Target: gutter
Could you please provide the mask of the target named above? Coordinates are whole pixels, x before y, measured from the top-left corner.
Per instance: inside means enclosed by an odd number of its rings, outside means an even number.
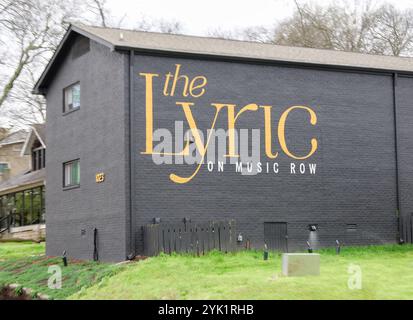
[[[135,219],[133,212],[136,186],[135,185],[135,175],[134,164],[136,163],[135,152],[133,152],[133,148],[136,144],[135,139],[133,132],[133,121],[135,118],[135,112],[134,107],[135,103],[134,90],[134,57],[135,55],[134,50],[129,50],[129,102],[128,106],[129,124],[129,146],[128,144],[129,152],[129,252],[127,258],[131,261],[136,255],[136,241],[135,236],[136,232]]]
[[[397,83],[399,75],[395,72],[393,75],[393,94],[394,128],[395,150],[395,158],[396,180],[396,194],[397,206],[398,226],[399,242],[402,243],[406,240],[404,240],[403,223],[403,219],[401,209],[400,185],[400,178],[399,161],[398,148],[399,150],[398,143],[398,132],[397,109],[398,104],[397,95]]]
[[[338,64],[327,64],[320,62],[308,62],[297,60],[289,60],[275,59],[263,57],[259,57],[250,55],[236,55],[221,53],[211,53],[199,51],[185,51],[173,49],[169,49],[148,47],[133,47],[125,45],[113,45],[109,50],[116,51],[132,51],[144,55],[154,55],[166,57],[178,57],[192,59],[198,59],[214,61],[235,62],[268,65],[297,68],[297,67],[318,70],[323,70],[349,72],[365,73],[370,74],[390,75],[397,74],[406,77],[413,77],[413,71],[393,69],[389,68],[378,68],[352,65]]]

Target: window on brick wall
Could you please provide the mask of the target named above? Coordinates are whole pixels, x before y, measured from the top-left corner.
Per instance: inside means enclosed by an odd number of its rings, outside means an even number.
[[[62,111],[66,112],[64,113],[76,110],[80,108],[80,83],[78,82],[64,89],[64,110]]]
[[[71,161],[70,161],[63,164],[63,186],[65,187],[69,187],[76,186],[80,185],[80,164],[79,159]]]

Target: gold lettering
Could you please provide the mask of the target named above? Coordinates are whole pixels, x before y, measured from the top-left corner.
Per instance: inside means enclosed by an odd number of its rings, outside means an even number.
[[[140,73],[139,75],[145,77],[146,83],[146,140],[146,151],[141,154],[152,154],[153,150],[153,78],[159,76],[159,74],[144,73]]]
[[[164,96],[169,96],[168,90],[169,84],[169,82],[172,76],[173,75],[169,72],[166,76],[163,92]]]
[[[194,98],[198,98],[202,96],[205,92],[205,87],[207,83],[207,78],[204,76],[195,76],[197,77],[193,78],[190,84],[190,88],[189,91],[192,97],[193,96]],[[200,92],[197,94],[194,93],[195,90],[197,90],[200,89]],[[194,84],[198,81],[196,80],[200,80],[200,83],[196,85]]]
[[[271,112],[272,106],[259,106],[264,109],[264,115],[265,123],[264,121],[265,127],[264,131],[265,135],[265,151],[268,158],[272,159],[276,159],[278,156],[278,152],[274,153],[273,155],[272,148],[272,131],[271,116]]]
[[[228,109],[228,154],[224,156],[227,157],[239,157],[239,155],[235,153],[235,126],[238,119],[240,115],[247,111],[254,111],[258,110],[258,105],[256,104],[251,104],[247,105],[244,107],[235,115],[235,109],[236,105],[228,104],[213,104],[214,106],[219,107],[225,107],[225,105]]]
[[[176,87],[178,80],[182,79],[186,82],[185,83],[183,91],[183,96],[186,97],[188,96],[188,84],[189,80],[188,76],[179,74],[181,66],[180,64],[176,64],[176,68],[174,77],[173,78],[172,87],[170,93],[171,96],[174,96]]]
[[[312,156],[316,151],[318,147],[318,142],[314,137],[311,141],[311,145],[312,147],[310,153],[307,155],[302,157],[292,154],[289,150],[286,143],[285,136],[285,126],[286,120],[288,116],[291,111],[297,109],[301,109],[307,111],[310,115],[310,122],[313,126],[317,124],[317,118],[316,114],[313,110],[308,107],[304,106],[292,106],[283,113],[280,119],[278,127],[278,136],[281,148],[288,156],[294,159],[300,160],[304,160]]]
[[[178,102],[175,104],[181,105],[183,109],[191,131],[195,141],[196,146],[198,149],[201,156],[201,160],[196,169],[191,176],[187,177],[181,177],[175,174],[170,174],[170,179],[174,182],[178,184],[184,184],[189,182],[197,175],[204,160],[206,152],[208,148],[211,137],[220,111],[225,105],[217,105],[211,104],[216,107],[216,112],[213,120],[211,126],[209,134],[206,142],[204,146],[201,138],[195,121],[192,114],[191,108],[195,103],[183,102]]]
[[[154,153],[153,150],[153,78],[159,76],[159,74],[141,73],[139,74],[145,77],[146,81],[146,148],[145,152],[141,152],[141,154],[153,155],[153,154],[169,156],[185,156],[189,154],[189,149],[190,143],[188,139],[184,148],[181,152],[175,153]]]

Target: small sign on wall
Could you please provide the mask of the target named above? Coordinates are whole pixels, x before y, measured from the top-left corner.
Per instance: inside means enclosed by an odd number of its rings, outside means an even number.
[[[105,173],[97,173],[95,179],[96,177],[96,183],[103,183],[105,180]]]

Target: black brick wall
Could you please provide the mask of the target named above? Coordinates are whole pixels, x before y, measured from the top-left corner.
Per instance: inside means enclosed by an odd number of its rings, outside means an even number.
[[[128,76],[126,72],[128,65],[128,56],[114,52],[92,41],[91,51],[73,60],[69,52],[56,75],[48,91],[47,98],[48,109],[47,118],[47,178],[46,197],[47,255],[61,255],[64,249],[70,258],[93,259],[93,229],[98,227],[99,241],[99,255],[102,260],[115,261],[124,260],[128,252],[127,231],[128,172],[126,169],[128,149],[126,132],[127,132],[125,108],[128,102]],[[64,191],[62,187],[62,162],[80,158],[81,188]],[[69,85],[80,80],[81,92],[81,109],[62,116],[62,90]],[[99,185],[95,181],[95,173],[104,172],[107,180]],[[86,230],[86,235],[81,235],[81,229]]]
[[[169,179],[169,174],[179,172],[189,176],[195,167],[178,165],[154,165],[150,156],[139,154],[145,147],[145,109],[144,78],[137,76],[135,86],[135,107],[137,111],[134,132],[137,144],[133,150],[137,156],[135,166],[137,187],[134,208],[137,217],[138,249],[142,249],[140,226],[151,222],[153,217],[159,217],[166,221],[180,221],[184,217],[190,217],[194,221],[205,221],[213,219],[236,219],[239,230],[256,247],[262,247],[264,222],[288,222],[289,246],[291,250],[304,248],[309,235],[307,225],[316,222],[319,226],[319,246],[332,246],[337,239],[346,244],[394,243],[397,237],[395,159],[392,76],[326,71],[245,64],[141,56],[136,58],[135,73],[143,72],[165,74],[173,71],[176,63],[182,64],[181,73],[191,76],[204,75],[208,78],[207,93],[200,98],[165,97],[161,94],[163,82],[157,78],[154,82],[154,128],[173,128],[175,120],[185,121],[182,109],[175,105],[176,101],[194,101],[193,114],[201,130],[209,128],[215,110],[209,106],[212,102],[235,103],[239,108],[250,103],[273,106],[273,136],[276,150],[280,151],[276,137],[276,126],[281,113],[290,106],[301,105],[309,106],[317,113],[318,123],[314,128],[309,123],[309,114],[301,112],[292,113],[287,125],[287,139],[290,148],[299,154],[306,154],[310,150],[310,138],[314,136],[318,139],[319,149],[313,157],[302,162],[317,164],[317,175],[289,175],[290,162],[301,163],[289,158],[281,152],[277,160],[266,159],[263,146],[261,162],[278,162],[282,171],[278,175],[262,174],[255,176],[243,176],[234,172],[234,167],[226,167],[225,173],[209,172],[204,167],[190,183],[183,185],[174,184]],[[263,128],[264,118],[263,113],[259,111],[251,114],[243,114],[238,123],[239,128]],[[226,118],[223,113],[218,121],[217,128],[226,128]],[[347,231],[347,224],[357,224],[357,231]],[[264,147],[264,136],[260,141]]]
[[[307,224],[319,224],[318,246],[333,246],[336,239],[347,245],[394,243],[397,237],[396,175],[392,75],[329,71],[177,58],[137,55],[134,66],[134,124],[132,132],[135,143],[131,150],[137,160],[133,163],[135,190],[132,209],[135,220],[137,253],[142,253],[141,226],[152,222],[153,217],[160,217],[164,221],[181,221],[185,216],[197,221],[235,219],[240,232],[258,248],[263,246],[264,222],[288,222],[289,250],[302,250],[309,235]],[[128,98],[128,55],[111,51],[91,41],[91,51],[75,60],[66,58],[47,93],[48,107],[47,140],[48,146],[47,171],[47,254],[56,255],[67,249],[69,256],[91,259],[93,251],[92,229],[98,227],[101,260],[117,261],[124,259],[129,252],[129,223]],[[150,156],[140,154],[145,149],[145,87],[140,72],[158,73],[162,76],[174,70],[176,62],[182,65],[181,72],[189,76],[204,75],[208,78],[207,93],[199,99],[179,96],[167,97],[162,96],[163,83],[160,76],[154,83],[154,127],[173,130],[175,121],[186,121],[182,109],[176,105],[177,101],[194,102],[193,113],[199,127],[204,131],[209,128],[214,114],[211,103],[233,103],[240,107],[250,103],[272,106],[274,150],[281,153],[276,160],[267,159],[264,153],[264,137],[261,136],[262,162],[279,162],[280,173],[245,176],[235,173],[234,166],[226,165],[224,173],[208,172],[204,166],[189,184],[179,185],[168,180],[171,173],[190,175],[196,168],[186,165],[155,165]],[[413,212],[410,188],[410,124],[412,120],[410,79],[402,78],[398,84],[400,128],[399,139],[401,153],[400,160],[402,207]],[[310,126],[308,114],[300,111],[292,113],[287,122],[287,143],[296,154],[307,154],[311,137],[317,137],[319,147],[314,156],[304,161],[289,159],[280,149],[277,139],[277,126],[281,113],[292,105],[307,105],[318,114],[317,126]],[[80,79],[82,89],[82,109],[62,117],[62,88]],[[62,162],[80,157],[81,161],[81,188],[69,191],[62,191]],[[242,115],[238,123],[239,128],[260,128],[263,132],[264,116],[262,111]],[[317,163],[317,175],[289,175],[290,162]],[[227,128],[227,119],[224,113],[219,116],[216,128]],[[107,180],[102,184],[95,184],[96,172],[105,172]],[[347,231],[347,224],[357,224],[357,231]],[[87,229],[86,237],[81,237],[81,229]]]

